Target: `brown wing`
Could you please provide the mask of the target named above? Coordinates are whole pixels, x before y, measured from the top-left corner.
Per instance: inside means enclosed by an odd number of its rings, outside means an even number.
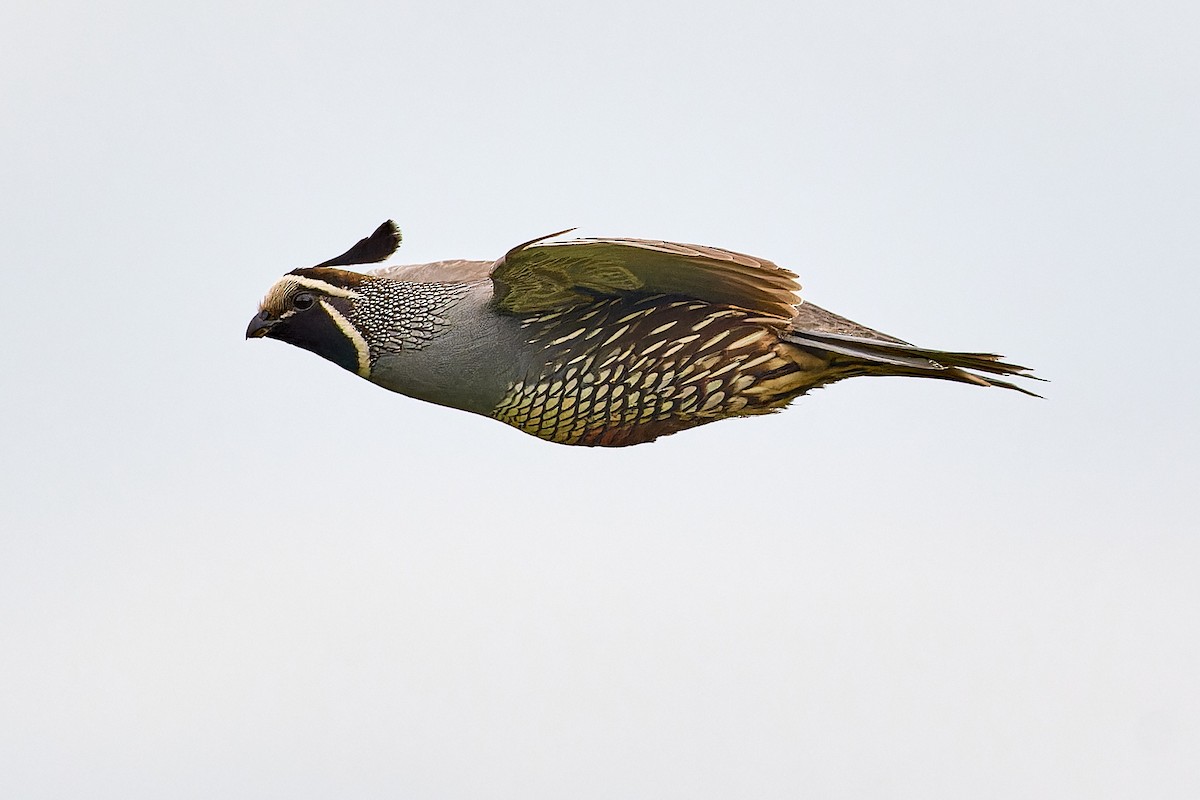
[[[713,247],[634,239],[579,239],[547,242],[545,237],[515,247],[496,263],[491,274],[499,307],[509,312],[522,313],[564,307],[589,301],[597,297],[627,294],[677,294],[709,302],[739,307],[770,316],[789,319],[794,315],[800,287],[795,274],[766,260]]]
[[[447,260],[427,264],[409,265],[395,265],[369,270],[367,274],[390,279],[414,282],[431,283],[476,282],[488,278],[493,265],[491,261]]]

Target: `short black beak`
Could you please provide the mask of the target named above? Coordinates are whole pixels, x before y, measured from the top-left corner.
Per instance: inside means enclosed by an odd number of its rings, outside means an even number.
[[[263,311],[253,317],[248,326],[246,332],[246,338],[260,338],[266,336],[270,330],[278,321],[271,319],[268,311]]]

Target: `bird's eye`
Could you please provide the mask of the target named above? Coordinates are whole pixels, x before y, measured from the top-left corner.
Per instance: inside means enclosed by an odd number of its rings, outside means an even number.
[[[308,293],[299,293],[293,297],[292,302],[293,307],[301,311],[306,310],[312,307],[315,301],[312,295]]]

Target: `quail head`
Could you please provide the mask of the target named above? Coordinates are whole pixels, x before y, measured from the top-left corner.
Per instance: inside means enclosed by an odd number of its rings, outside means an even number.
[[[922,377],[1031,392],[995,376],[1031,377],[1027,369],[990,354],[940,351],[913,346],[800,300],[796,275],[766,260],[711,247],[636,239],[560,239],[565,231],[518,245],[495,262],[455,260],[354,272],[346,267],[384,262],[400,245],[400,232],[390,220],[345,253],[316,266],[292,270],[271,287],[247,329],[246,338],[270,337],[304,348],[387,389],[427,401],[491,417],[540,438],[570,445],[627,446],[722,419],[775,412],[811,389],[850,377],[873,375]]]

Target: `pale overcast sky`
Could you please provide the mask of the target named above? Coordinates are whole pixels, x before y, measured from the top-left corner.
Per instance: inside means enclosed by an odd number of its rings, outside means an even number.
[[[540,2],[484,3],[18,3],[0,8],[0,209],[6,294],[0,524],[0,796],[7,798],[1194,798],[1200,796],[1200,551],[1194,509],[1200,474],[1195,322],[1200,286],[1200,13],[1194,3]],[[859,379],[818,392],[772,418],[727,422],[615,452],[549,445],[492,421],[394,396],[293,347],[242,338],[257,301],[280,274],[333,256],[392,216],[406,233],[400,261],[496,257],[515,244],[558,229],[714,244],[770,258],[801,273],[809,299],[871,326],[926,346],[999,351],[1046,376],[1045,400],[925,380]]]

